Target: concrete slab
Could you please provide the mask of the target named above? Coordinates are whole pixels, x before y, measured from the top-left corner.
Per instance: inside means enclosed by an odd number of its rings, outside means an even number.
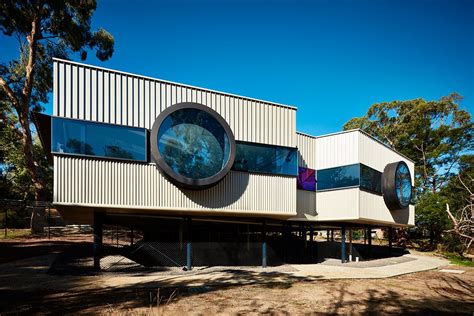
[[[196,286],[227,285],[263,283],[280,283],[300,281],[305,282],[327,279],[366,279],[387,278],[405,274],[435,269],[448,264],[447,260],[430,256],[407,254],[408,260],[399,260],[403,262],[363,268],[357,267],[315,264],[290,265],[282,269],[278,267],[265,268],[255,267],[214,267],[210,270],[196,270],[182,274],[168,275],[153,273],[147,275],[112,277],[104,278],[104,286],[117,287],[132,285],[147,287],[152,286]]]
[[[465,272],[464,270],[460,270],[446,269],[440,269],[439,272],[446,273],[457,274],[461,274]]]
[[[315,275],[322,276],[323,279],[357,279],[386,278],[411,273],[435,269],[448,264],[449,262],[444,259],[421,255],[407,254],[407,255],[402,256],[413,260],[399,260],[404,262],[402,262],[384,265],[367,267],[362,268],[358,267],[342,265],[326,265],[322,264],[306,265],[291,265],[299,271],[293,274],[295,275],[300,276],[308,276]]]

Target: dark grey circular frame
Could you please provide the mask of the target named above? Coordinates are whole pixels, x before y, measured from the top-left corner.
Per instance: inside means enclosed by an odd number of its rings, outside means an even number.
[[[223,179],[230,170],[235,160],[236,148],[236,144],[234,135],[228,123],[215,111],[209,107],[201,104],[190,102],[186,102],[173,105],[159,114],[154,123],[151,132],[151,138],[150,145],[152,158],[159,170],[163,172],[166,177],[174,184],[181,187],[195,190],[208,188],[216,184]],[[158,139],[157,138],[159,129],[164,120],[171,114],[182,109],[197,109],[205,112],[212,116],[223,128],[229,140],[230,150],[228,160],[224,167],[216,174],[210,177],[199,179],[194,179],[178,174],[170,168],[160,153],[157,144]]]
[[[391,163],[385,166],[384,171],[382,175],[382,192],[385,204],[391,210],[398,210],[406,208],[409,204],[405,205],[401,203],[397,195],[396,190],[395,179],[397,170],[400,165],[405,165],[409,171],[409,169],[406,163],[402,161]],[[411,201],[411,195],[410,198]]]

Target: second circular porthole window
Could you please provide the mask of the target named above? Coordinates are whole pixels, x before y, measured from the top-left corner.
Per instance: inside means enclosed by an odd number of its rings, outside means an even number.
[[[385,203],[390,210],[394,210],[403,209],[409,206],[412,194],[412,184],[410,171],[406,163],[402,161],[389,164],[385,167],[382,177],[382,190]]]
[[[168,179],[179,186],[194,189],[210,187],[218,182],[228,173],[234,161],[236,148],[234,136],[228,124],[217,112],[206,106],[195,103],[182,103],[171,106],[161,113],[154,123],[151,134],[151,153],[160,170],[165,173]]]

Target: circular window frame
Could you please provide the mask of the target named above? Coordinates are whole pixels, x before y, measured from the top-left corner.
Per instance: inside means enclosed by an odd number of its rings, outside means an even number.
[[[399,161],[393,163],[387,164],[384,169],[382,176],[382,194],[386,205],[391,211],[403,209],[407,208],[410,204],[410,202],[406,205],[401,203],[401,199],[397,195],[396,181],[395,179],[397,171],[401,165],[405,165],[408,171],[410,179],[410,184],[411,188],[409,202],[411,201],[413,184],[411,177],[411,173],[409,168],[407,164],[403,161]]]
[[[225,177],[230,170],[235,160],[236,148],[236,144],[234,135],[228,123],[223,119],[221,115],[209,107],[198,103],[190,102],[184,102],[182,103],[174,104],[160,113],[153,124],[150,137],[150,149],[153,163],[154,161],[158,168],[166,177],[166,178],[179,187],[196,190],[208,188],[215,185]],[[203,111],[210,115],[213,118],[222,126],[228,138],[230,147],[228,160],[224,166],[219,172],[212,176],[207,178],[195,179],[184,176],[177,173],[167,164],[160,152],[158,146],[158,132],[162,124],[167,117],[173,113],[185,109],[195,109]]]

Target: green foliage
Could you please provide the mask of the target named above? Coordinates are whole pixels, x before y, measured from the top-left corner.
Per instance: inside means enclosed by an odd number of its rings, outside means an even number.
[[[416,225],[422,231],[429,231],[431,244],[435,241],[441,240],[444,231],[452,227],[451,223],[446,212],[446,202],[450,205],[452,210],[457,210],[466,204],[467,191],[462,185],[456,174],[470,180],[471,188],[473,176],[472,169],[474,144],[473,139],[473,124],[470,113],[460,108],[459,104],[462,98],[458,94],[454,93],[435,101],[427,101],[421,98],[412,100],[385,102],[372,105],[365,116],[351,119],[343,126],[345,130],[360,128],[381,141],[389,145],[415,162],[415,181]]]
[[[87,58],[88,51],[94,50],[97,58],[102,61],[110,58],[114,51],[114,37],[101,27],[96,31],[91,30],[91,18],[96,8],[96,0],[82,1],[70,0],[60,1],[21,0],[17,1],[0,1],[0,31],[6,36],[13,36],[19,40],[19,59],[0,62],[0,69],[0,192],[2,198],[37,199],[51,199],[51,169],[37,138],[33,136],[34,130],[31,113],[44,111],[42,105],[48,101],[52,87],[52,57],[67,58],[71,54],[78,54],[82,60]]]
[[[444,256],[449,259],[451,263],[456,264],[461,266],[474,267],[474,261],[472,261],[472,259],[467,258],[454,253],[445,253]]]
[[[459,236],[458,236],[454,234],[445,234],[447,235],[443,236],[442,243],[439,248],[443,252],[455,253],[461,256],[464,251],[464,247],[461,240],[460,240]]]
[[[431,244],[436,241],[439,241],[444,230],[451,228],[451,223],[445,210],[446,208],[446,203],[450,201],[448,198],[439,193],[425,192],[418,199],[416,206],[416,215],[415,221],[418,227],[420,227],[429,231]]]
[[[351,119],[344,126],[344,130],[360,128],[415,161],[416,169],[416,188],[418,192],[430,191],[437,192],[452,176],[459,164],[460,156],[474,149],[473,136],[473,125],[470,114],[466,111],[459,108],[459,103],[462,97],[454,93],[435,101],[428,101],[421,99],[386,102],[372,105],[369,109],[366,116]]]

